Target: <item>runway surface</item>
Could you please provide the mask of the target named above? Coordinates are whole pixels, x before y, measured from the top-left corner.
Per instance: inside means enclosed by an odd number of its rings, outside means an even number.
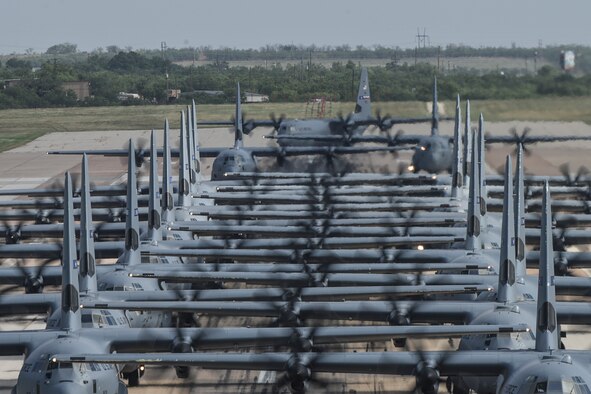
[[[21,147],[0,154],[0,189],[31,188],[63,181],[64,171],[79,172],[80,156],[51,156],[46,154],[47,150],[68,149],[103,149],[124,147],[129,138],[142,139],[145,146],[149,138],[149,130],[132,131],[107,131],[54,133],[46,135]],[[265,393],[271,392],[271,385],[264,382],[273,380],[273,374],[267,373],[235,371],[209,371],[193,369],[188,380],[176,379],[173,368],[148,368],[139,388],[130,388],[130,393]],[[573,172],[579,166],[589,163],[589,151],[591,143],[571,142],[531,148],[533,153],[526,158],[527,173],[545,175],[559,175],[558,166],[568,161]],[[399,393],[408,392],[414,384],[414,378],[403,379],[377,375],[373,376],[334,374],[319,374],[318,378],[330,381],[330,385],[323,389],[316,387],[313,392],[348,393]],[[514,126],[520,133],[525,126],[532,128],[532,134],[550,134],[591,135],[591,127],[582,123],[542,122],[504,122],[486,124],[487,132],[494,134],[505,134]],[[97,184],[116,184],[124,181],[125,160],[95,156],[90,158],[91,179]],[[371,157],[354,157],[355,171],[398,171],[399,161],[408,161],[410,154],[401,154],[398,160],[392,154],[376,154]],[[12,358],[0,358],[0,393],[9,392],[17,377],[22,361]],[[233,134],[223,129],[200,129],[200,143],[202,147],[232,146]],[[4,318],[0,320],[0,330],[44,328],[44,322],[40,317]],[[487,152],[487,163],[492,173],[503,164],[505,155],[514,148],[497,146]],[[203,326],[245,326],[252,323],[247,318],[202,319]],[[456,345],[445,340],[436,341],[409,341],[409,349],[449,349]],[[591,335],[578,334],[569,336],[565,341],[567,348],[591,349]],[[370,345],[346,345],[348,351],[395,351],[392,343],[377,342]],[[252,135],[245,138],[245,146],[264,146],[274,144],[261,136],[272,131],[258,128]],[[407,134],[428,134],[427,125],[411,125],[403,128]],[[452,135],[452,122],[443,122],[440,128],[442,134]],[[173,147],[178,145],[178,132],[174,129],[171,133]],[[207,176],[211,167],[211,160],[207,160],[202,167]],[[162,144],[162,131],[158,130],[158,144]],[[272,160],[268,160],[263,164],[276,167]]]

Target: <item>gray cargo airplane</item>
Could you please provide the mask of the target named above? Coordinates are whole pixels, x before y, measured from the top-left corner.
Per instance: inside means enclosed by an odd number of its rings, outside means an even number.
[[[212,167],[211,180],[224,179],[226,174],[237,172],[254,172],[258,170],[255,157],[276,157],[280,160],[286,157],[301,155],[324,155],[331,162],[334,155],[345,154],[360,154],[379,151],[390,152],[410,149],[406,147],[340,147],[336,146],[296,147],[243,147],[243,127],[240,97],[240,84],[237,85],[236,116],[234,126],[235,136],[233,148],[198,148],[200,157],[215,157]],[[127,156],[127,150],[73,150],[71,151],[51,151],[47,154],[92,154],[110,156]],[[140,161],[142,157],[148,157],[150,152],[146,149],[142,149],[135,153]],[[171,150],[173,158],[179,156],[178,150]],[[164,154],[160,150],[159,155]],[[190,136],[196,133],[189,133]]]
[[[362,135],[369,125],[374,125],[384,130],[392,127],[396,124],[430,122],[430,117],[418,118],[396,118],[389,116],[381,117],[378,113],[377,117],[372,117],[371,104],[371,98],[367,68],[363,67],[361,71],[360,79],[354,112],[345,117],[341,116],[329,119],[286,119],[282,118],[276,119],[272,114],[270,120],[257,120],[251,119],[243,122],[243,129],[245,134],[249,134],[255,127],[273,127],[276,131],[276,135],[268,137],[276,138],[280,146],[324,146],[328,143],[338,145],[350,138]],[[199,125],[234,125],[234,123],[222,121],[200,121]]]
[[[36,331],[5,331],[0,334],[0,355],[26,355],[13,393],[94,393],[98,392],[122,394],[128,391],[118,378],[119,369],[104,363],[87,363],[80,365],[69,362],[53,363],[48,356],[58,352],[77,352],[82,348],[105,355],[111,352],[137,351],[141,349],[155,351],[185,351],[197,346],[201,348],[232,348],[236,346],[286,346],[294,334],[294,330],[281,328],[257,329],[231,328],[198,329],[138,329],[119,327],[115,330],[108,330],[82,327],[78,278],[80,266],[76,257],[73,218],[72,189],[70,175],[66,174],[64,186],[66,206],[62,268],[63,276],[59,325],[52,329]],[[383,340],[399,336],[436,337],[459,336],[473,331],[462,327],[342,327],[325,327],[316,329],[302,328],[297,331],[301,339],[312,336],[317,344],[347,341]],[[475,328],[474,332],[492,334],[507,330],[524,331],[525,327],[488,326]],[[127,364],[142,364],[136,362]]]
[[[558,325],[552,252],[550,197],[546,186],[541,234],[542,240],[536,313],[535,349],[531,350],[464,350],[456,351],[378,352],[349,353],[341,352],[304,353],[294,352],[290,354],[280,353],[242,354],[221,353],[195,354],[153,354],[137,353],[104,355],[100,354],[68,354],[64,352],[50,357],[53,363],[67,362],[86,363],[90,362],[123,363],[142,361],[147,364],[164,365],[183,365],[214,369],[269,370],[285,372],[275,384],[280,387],[288,384],[292,392],[305,393],[308,387],[318,381],[313,374],[317,372],[370,373],[416,376],[416,391],[424,393],[437,393],[442,375],[459,379],[472,376],[486,376],[497,379],[496,393],[590,393],[591,376],[588,367],[591,362],[591,353],[586,350],[582,351],[562,350],[560,346],[560,329]],[[458,393],[466,392],[461,388],[453,388],[451,382],[448,388]]]
[[[372,373],[416,376],[416,390],[423,393],[437,393],[441,375],[462,378],[468,376],[488,376],[497,378],[497,394],[547,392],[555,393],[590,392],[591,376],[589,369],[591,355],[589,351],[561,350],[557,311],[552,253],[550,197],[546,186],[542,224],[542,240],[536,313],[535,348],[531,350],[483,350],[448,352],[427,351],[409,352],[350,353],[338,352],[287,353],[233,354],[229,353],[187,354],[153,354],[137,353],[104,355],[99,353],[69,354],[65,352],[51,356],[50,360],[55,364],[62,362],[86,363],[93,362],[116,363],[143,362],[147,364],[196,366],[212,369],[271,370],[284,372],[276,386],[288,385],[293,392],[304,393],[315,382],[314,372]]]

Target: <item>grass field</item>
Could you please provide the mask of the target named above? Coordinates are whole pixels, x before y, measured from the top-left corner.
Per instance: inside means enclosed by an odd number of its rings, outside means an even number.
[[[0,110],[0,151],[7,150],[28,142],[46,133],[57,131],[79,131],[124,130],[161,128],[165,117],[170,119],[172,127],[178,127],[180,112],[184,107],[177,105],[164,106],[137,106],[7,110]],[[488,100],[472,102],[472,115],[474,122],[479,112],[483,112],[487,121],[507,121],[512,120],[535,121],[582,121],[591,125],[591,97],[569,98],[552,98],[513,100]],[[289,118],[304,118],[306,105],[302,103],[267,103],[244,105],[243,109],[247,118],[265,119],[272,113],[277,115],[284,114]],[[425,116],[429,115],[426,102],[385,102],[373,104],[375,109],[380,109],[382,114],[391,114],[395,116]],[[198,105],[198,120],[229,120],[233,115],[235,106],[228,104],[223,105]],[[333,103],[332,108],[333,115],[350,112],[354,107],[353,103]],[[448,115],[453,115],[453,102],[444,102]]]

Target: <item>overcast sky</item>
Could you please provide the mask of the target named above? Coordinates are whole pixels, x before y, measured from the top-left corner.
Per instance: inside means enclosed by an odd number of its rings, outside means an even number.
[[[268,44],[364,45],[369,46],[377,44],[389,47],[415,47],[417,28],[425,29],[432,45],[465,44],[472,46],[510,46],[513,42],[519,46],[534,47],[541,41],[543,45],[556,44],[578,44],[591,45],[590,22],[591,0],[403,0],[208,0],[8,0],[2,2],[2,17],[0,23],[0,53],[21,53],[30,47],[36,52],[43,52],[51,45],[66,42],[77,44],[79,50],[87,51],[110,45],[125,47],[157,49],[164,40],[169,47],[204,46],[242,48],[259,48]]]

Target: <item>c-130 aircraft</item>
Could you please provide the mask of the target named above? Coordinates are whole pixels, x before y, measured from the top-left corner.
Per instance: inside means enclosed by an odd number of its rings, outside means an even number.
[[[480,376],[498,377],[496,393],[510,394],[524,393],[590,393],[591,375],[589,371],[591,352],[560,349],[560,328],[557,322],[557,305],[555,293],[551,223],[550,197],[547,183],[545,188],[542,219],[540,264],[536,313],[535,348],[531,350],[484,350],[392,352],[317,352],[267,353],[149,354],[57,354],[50,357],[52,363],[71,362],[80,363],[97,362],[120,363],[135,362],[139,359],[148,364],[161,365],[183,365],[214,369],[271,370],[285,373],[278,380],[277,386],[289,385],[292,392],[305,393],[309,386],[319,381],[315,372],[408,375],[416,377],[416,391],[423,393],[437,393],[442,375],[459,377]]]

